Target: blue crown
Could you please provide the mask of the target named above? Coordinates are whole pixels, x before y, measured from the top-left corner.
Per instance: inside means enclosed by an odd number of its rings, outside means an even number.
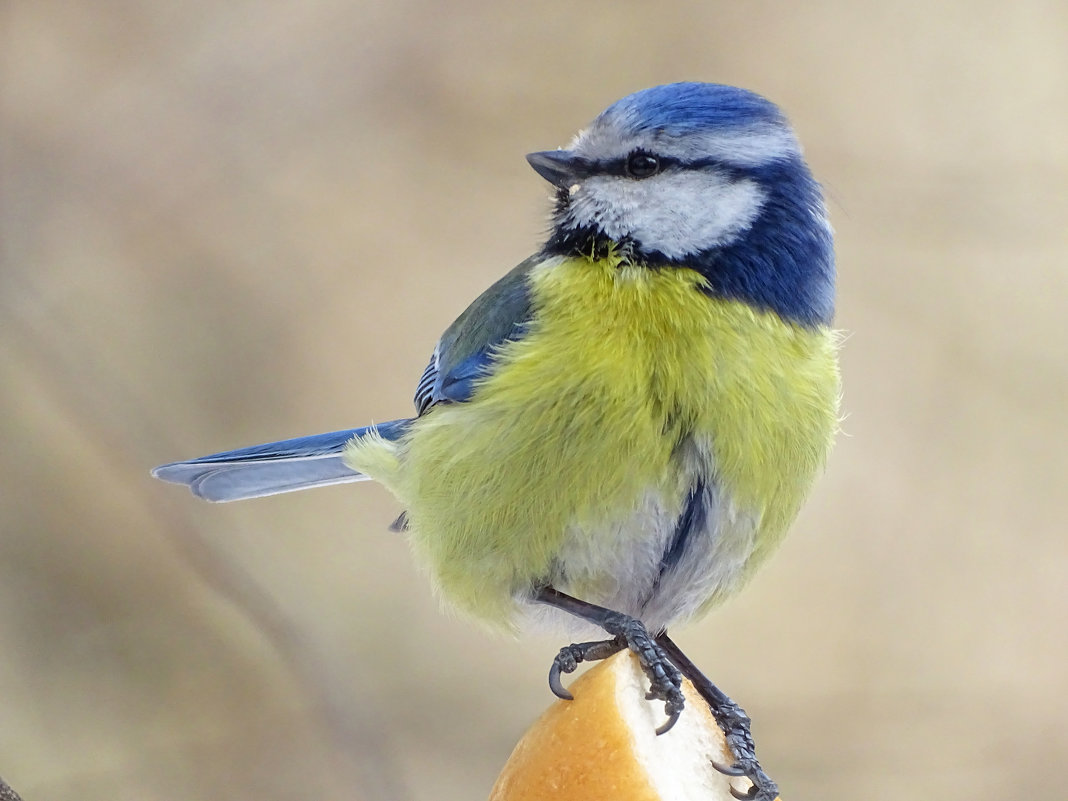
[[[740,88],[718,84],[694,82],[682,82],[658,86],[637,92],[618,101],[603,111],[601,117],[614,119],[635,134],[657,129],[673,136],[681,136],[703,130],[763,124],[777,126],[787,126],[786,119],[776,105],[757,94]]]

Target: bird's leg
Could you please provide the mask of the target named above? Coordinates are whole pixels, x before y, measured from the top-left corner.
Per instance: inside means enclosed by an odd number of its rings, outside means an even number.
[[[730,776],[743,776],[751,781],[752,785],[746,793],[737,792],[732,786],[731,793],[737,798],[749,801],[774,801],[778,794],[777,786],[761,767],[756,757],[754,744],[750,729],[751,720],[744,710],[707,678],[668,636],[664,631],[655,637],[657,643],[708,704],[714,717],[724,734],[727,744],[735,757],[732,765],[723,765],[713,760],[712,764],[719,771]]]
[[[647,699],[664,701],[668,720],[656,730],[659,735],[667,732],[678,719],[684,706],[680,672],[665,651],[648,632],[642,622],[627,615],[576,599],[551,587],[543,587],[536,592],[534,600],[554,607],[599,626],[613,637],[609,640],[572,644],[563,648],[554,660],[549,676],[550,687],[558,697],[570,700],[572,696],[563,686],[560,680],[561,673],[572,673],[580,662],[604,659],[627,647],[635,653],[643,670],[651,682]]]

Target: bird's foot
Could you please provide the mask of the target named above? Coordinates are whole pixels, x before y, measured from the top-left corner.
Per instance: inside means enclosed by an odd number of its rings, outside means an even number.
[[[774,801],[778,796],[778,787],[762,768],[756,756],[754,741],[751,732],[751,720],[744,710],[705,676],[665,633],[661,633],[655,640],[708,704],[711,712],[723,734],[727,745],[734,759],[728,766],[712,759],[713,768],[729,777],[745,777],[752,785],[744,792],[731,788],[731,794],[736,798],[746,801]]]
[[[554,661],[549,674],[550,689],[559,697],[570,700],[572,696],[561,684],[561,674],[574,672],[580,662],[602,660],[626,648],[635,653],[643,670],[650,681],[650,688],[646,695],[646,699],[663,701],[669,719],[656,730],[657,734],[664,734],[672,728],[679,718],[684,707],[684,696],[682,690],[682,676],[665,652],[648,633],[643,624],[637,619],[615,612],[608,612],[597,622],[610,634],[615,636],[610,640],[572,644],[561,649]]]
[[[750,717],[734,702],[727,697],[726,704],[720,704],[711,710],[724,735],[728,747],[734,758],[729,766],[713,760],[712,765],[718,771],[732,777],[744,777],[750,781],[751,785],[745,793],[731,787],[731,794],[736,798],[746,801],[774,801],[778,795],[777,785],[765,772],[757,759],[753,740],[750,729]]]
[[[634,652],[651,683],[646,698],[664,702],[668,720],[656,730],[658,734],[666,733],[677,721],[683,709],[682,675],[664,648],[650,635],[641,621],[627,615],[577,599],[550,586],[542,586],[534,593],[534,600],[551,606],[599,626],[612,636],[612,640],[571,645],[562,649],[556,658],[550,671],[550,686],[557,695],[563,698],[571,698],[560,682],[560,674],[574,671],[579,662],[605,658],[625,648]]]

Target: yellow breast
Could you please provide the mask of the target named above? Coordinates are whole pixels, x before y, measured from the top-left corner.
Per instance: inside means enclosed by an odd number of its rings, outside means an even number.
[[[688,269],[645,269],[610,259],[551,259],[533,270],[529,278],[535,316],[524,337],[501,347],[495,368],[466,403],[438,406],[416,421],[400,443],[362,440],[348,450],[348,463],[386,484],[406,506],[413,544],[427,562],[445,597],[489,620],[507,620],[516,596],[547,576],[567,537],[578,531],[621,531],[648,498],[650,489],[680,507],[688,479],[676,455],[685,441],[696,439],[711,445],[713,480],[734,505],[758,521],[752,563],[761,560],[781,538],[824,459],[837,424],[838,381],[833,332],[787,324],[776,315],[702,293],[702,276]],[[589,543],[592,548],[626,548],[633,543]]]

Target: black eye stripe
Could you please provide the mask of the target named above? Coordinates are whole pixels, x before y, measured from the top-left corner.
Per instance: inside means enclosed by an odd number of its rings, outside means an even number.
[[[742,170],[716,159],[709,158],[689,160],[649,153],[659,161],[658,173],[673,171],[715,169],[723,172],[728,178],[735,179],[741,177]],[[583,178],[602,175],[624,177],[633,180],[640,180],[633,177],[628,170],[628,164],[634,152],[623,157],[598,160],[583,160],[578,176]]]
[[[593,173],[598,174],[635,178],[628,166],[633,158],[638,155],[645,155],[654,159],[658,162],[658,167],[653,171],[659,174],[668,170],[684,168],[686,165],[679,159],[639,151],[617,159],[597,161],[593,163]]]

